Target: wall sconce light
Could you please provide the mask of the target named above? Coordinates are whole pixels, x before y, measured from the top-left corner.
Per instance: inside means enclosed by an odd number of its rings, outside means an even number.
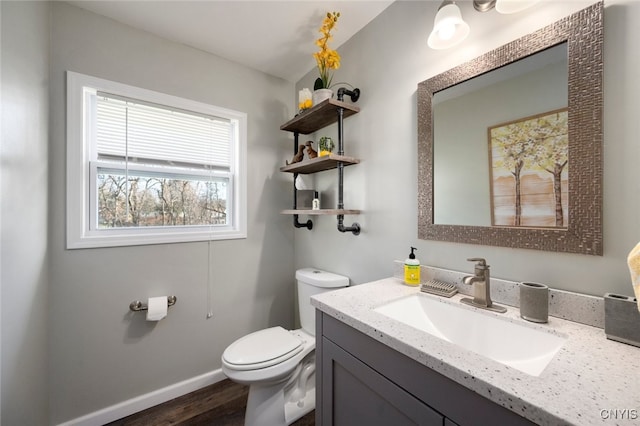
[[[485,12],[495,7],[497,12],[503,14],[510,14],[519,12],[532,6],[540,0],[473,0],[474,9],[480,12]]]
[[[428,38],[428,45],[433,49],[447,49],[463,41],[468,35],[470,31],[469,25],[462,19],[461,13],[459,8],[454,1],[446,0],[440,5],[434,21],[434,27]]]
[[[433,29],[428,38],[428,46],[433,49],[437,50],[446,49],[454,46],[463,41],[468,35],[470,31],[469,25],[462,18],[461,12],[455,1],[449,0],[445,0],[441,4],[435,17]],[[473,5],[476,11],[481,12],[486,12],[494,8],[501,14],[506,14],[517,13],[532,6],[541,0],[473,0]]]

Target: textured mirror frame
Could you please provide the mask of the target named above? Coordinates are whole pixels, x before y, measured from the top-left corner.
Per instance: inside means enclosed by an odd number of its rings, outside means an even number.
[[[591,6],[468,62],[418,84],[417,98],[418,128],[418,235],[421,239],[540,250],[598,255],[603,255],[602,232],[603,109],[603,1]],[[433,185],[433,163],[432,100],[434,93],[479,75],[508,64],[563,42],[567,42],[568,58],[568,74],[569,190],[569,222],[567,228],[533,228],[493,227],[434,224]]]

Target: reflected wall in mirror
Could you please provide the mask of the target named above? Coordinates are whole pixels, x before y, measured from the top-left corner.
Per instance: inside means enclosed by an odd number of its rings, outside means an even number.
[[[602,81],[603,3],[599,2],[579,12],[469,62],[418,84],[418,138],[419,238],[424,239],[602,255]]]
[[[538,166],[543,161],[534,161],[534,156],[540,156],[543,145],[536,137],[554,129],[536,129],[529,134],[517,133],[511,129],[525,119],[549,111],[566,109],[568,102],[567,51],[565,42],[517,61],[503,67],[434,93],[432,102],[433,118],[433,178],[434,224],[490,226],[495,225],[513,226],[539,224],[532,218],[539,215],[555,217],[554,205],[553,180],[542,174],[542,183],[536,180]],[[491,139],[491,130],[504,134]],[[500,164],[511,166],[501,171]],[[530,122],[525,121],[526,128],[530,128]],[[516,216],[517,206],[522,211]],[[564,195],[565,206],[569,196]],[[569,147],[565,145],[565,158]],[[568,168],[564,167],[562,171],[567,174]],[[518,203],[515,195],[520,195]]]

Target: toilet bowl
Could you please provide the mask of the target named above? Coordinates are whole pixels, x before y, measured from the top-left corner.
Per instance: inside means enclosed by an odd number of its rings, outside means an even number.
[[[227,347],[222,356],[222,371],[230,380],[250,386],[245,416],[245,426],[256,426],[260,425],[279,426],[289,425],[315,408],[315,312],[309,301],[312,295],[348,286],[349,280],[345,277],[311,268],[296,270],[298,294],[298,307],[302,329],[287,330],[279,326],[263,329],[247,335],[237,340]]]

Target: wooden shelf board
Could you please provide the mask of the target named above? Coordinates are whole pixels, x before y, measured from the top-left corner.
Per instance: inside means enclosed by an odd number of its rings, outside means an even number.
[[[346,166],[357,164],[361,161],[352,157],[342,156],[335,154],[329,154],[331,155],[304,160],[300,162],[281,167],[279,171],[284,172],[306,174],[314,173],[326,170],[334,169],[338,167],[338,163],[342,162]]]
[[[359,215],[361,210],[345,209],[322,209],[318,210],[302,209],[291,209],[287,210],[282,210],[280,214],[289,214],[312,215]]]
[[[345,102],[332,99],[328,99],[299,114],[280,127],[281,130],[293,132],[297,132],[301,134],[309,134],[338,121],[338,108],[344,108],[343,119],[359,112],[360,108]]]

